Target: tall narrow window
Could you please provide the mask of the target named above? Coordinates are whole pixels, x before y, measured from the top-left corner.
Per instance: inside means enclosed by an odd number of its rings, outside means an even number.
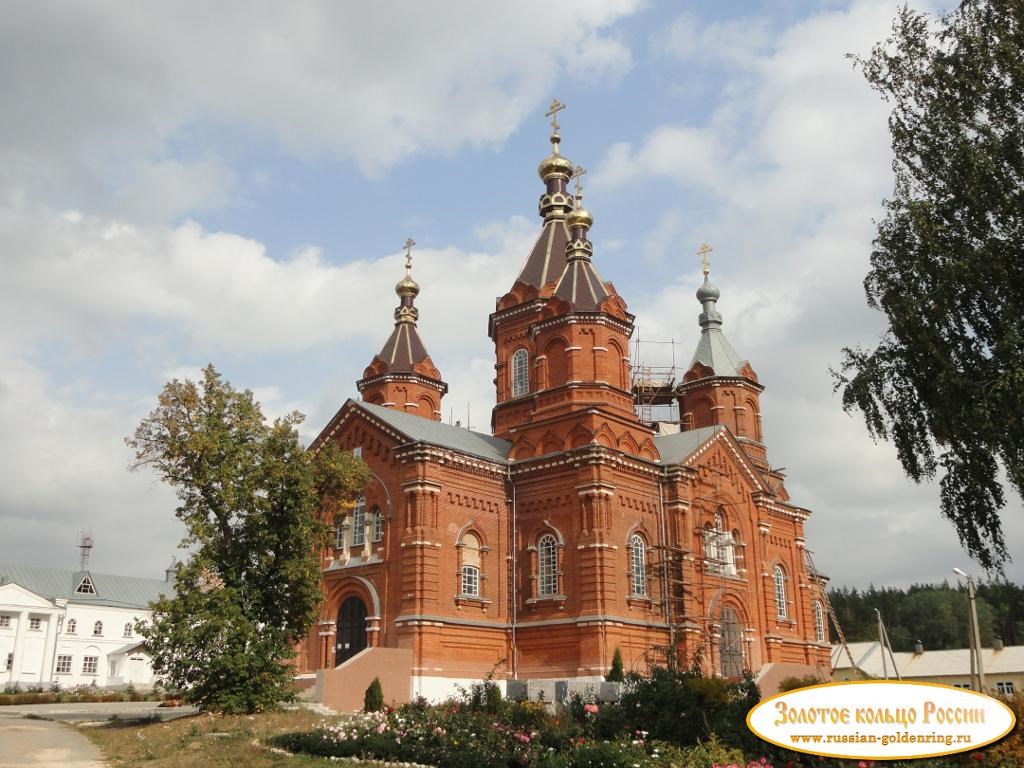
[[[133,624],[130,622],[124,625],[123,637],[127,638],[131,638],[133,635]]]
[[[365,532],[366,512],[365,499],[361,494],[357,499],[352,518],[352,547],[361,546],[365,544]]]
[[[480,597],[480,589],[481,543],[479,537],[471,531],[463,534],[460,544],[460,557],[461,561],[460,578],[460,594],[465,596]]]
[[[342,550],[345,546],[345,537],[347,529],[345,518],[341,515],[336,515],[334,519],[335,543],[335,547]]]
[[[785,574],[781,566],[777,565],[774,570],[775,597],[777,618],[783,619],[787,618],[787,604],[785,581]]]
[[[814,619],[815,635],[817,642],[825,642],[825,632],[824,613],[821,602],[816,600],[813,605],[814,613]]]
[[[383,537],[384,518],[379,507],[374,507],[372,511],[372,541],[376,543],[381,541]]]
[[[538,562],[538,594],[542,596],[558,594],[557,553],[557,544],[554,535],[546,534],[539,539],[537,544]]]
[[[528,353],[526,349],[518,349],[512,356],[511,364],[512,386],[512,398],[523,396],[529,392],[529,376]]]
[[[629,545],[630,563],[630,575],[631,595],[638,596],[647,596],[646,559],[646,545],[644,539],[638,534],[634,534],[630,539]]]
[[[102,621],[96,621],[94,625],[93,634],[95,636],[103,636],[103,625]]]
[[[77,619],[71,619],[67,621],[66,630],[66,634],[75,634],[77,630]]]

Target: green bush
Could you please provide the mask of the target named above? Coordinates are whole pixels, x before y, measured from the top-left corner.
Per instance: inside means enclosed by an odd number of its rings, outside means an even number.
[[[611,667],[608,673],[604,679],[609,682],[623,682],[625,678],[621,652],[619,647],[615,647]]]
[[[384,703],[383,692],[379,678],[375,677],[366,690],[364,696],[364,711],[369,712],[377,712],[383,709]]]

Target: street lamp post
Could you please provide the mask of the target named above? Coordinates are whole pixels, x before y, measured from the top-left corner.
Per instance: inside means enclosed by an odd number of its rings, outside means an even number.
[[[954,568],[953,572],[959,577],[965,578],[967,582],[969,605],[969,641],[971,649],[971,682],[972,688],[984,693],[987,687],[985,679],[981,654],[980,634],[977,615],[975,587],[973,577],[958,568]],[[975,680],[977,680],[977,686],[975,689]]]

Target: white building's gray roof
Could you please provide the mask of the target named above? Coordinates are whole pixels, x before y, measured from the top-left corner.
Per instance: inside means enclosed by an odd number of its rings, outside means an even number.
[[[49,600],[64,599],[76,604],[120,607],[145,609],[162,594],[170,594],[173,590],[173,585],[163,580],[88,572],[96,594],[79,594],[74,591],[78,586],[84,573],[67,569],[61,569],[0,563],[0,583],[14,583]]]
[[[926,650],[920,654],[909,652],[894,652],[896,666],[902,677],[912,679],[947,676],[968,676],[970,672],[970,650],[965,648],[946,650]],[[1024,673],[1024,646],[1006,646],[1001,651],[983,647],[981,653],[982,666],[986,675],[1013,674]],[[850,643],[849,647],[857,667],[872,677],[883,677],[881,645],[875,641]],[[849,670],[850,662],[840,645],[834,645],[832,649],[832,665],[837,670]],[[890,677],[894,677],[891,661],[886,653]]]

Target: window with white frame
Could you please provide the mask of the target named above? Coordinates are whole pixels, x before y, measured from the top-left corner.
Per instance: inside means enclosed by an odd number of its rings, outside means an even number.
[[[9,671],[12,669],[14,656],[13,652],[9,652],[6,657],[4,671]]]
[[[554,536],[550,534],[545,534],[539,538],[537,545],[538,565],[538,595],[543,596],[558,595],[557,548],[557,542]]]
[[[74,591],[79,594],[96,594],[96,590],[89,575],[85,575],[82,579]]]
[[[781,566],[777,565],[774,569],[774,582],[775,592],[776,612],[777,618],[784,619],[788,617],[785,580],[786,581],[785,573]]]
[[[630,537],[629,544],[630,570],[630,593],[634,596],[647,596],[646,555],[646,541],[638,534],[634,534]]]
[[[93,629],[93,636],[103,636],[103,621],[95,621]]]
[[[1006,695],[1015,695],[1015,686],[1013,681],[996,681],[996,689],[999,694]]]
[[[725,515],[720,509],[716,514],[714,525],[706,524],[704,533],[705,539],[704,546],[709,572],[720,573],[727,575],[736,575],[735,534],[727,529]]]
[[[512,396],[513,398],[525,395],[529,392],[529,358],[527,350],[522,348],[515,351],[511,360],[511,372]]]
[[[473,532],[467,532],[462,535],[459,550],[461,564],[460,573],[460,595],[478,598],[481,594],[480,587],[481,542],[479,537]]]
[[[77,619],[69,619],[66,625],[66,629],[65,630],[66,634],[76,634],[77,630]]]
[[[335,545],[335,549],[343,549],[345,545],[345,538],[347,530],[347,527],[344,516],[340,515],[336,515],[334,519]]]
[[[133,637],[133,622],[129,622],[124,625],[123,637],[128,638]]]
[[[821,602],[816,600],[813,605],[814,613],[814,619],[815,637],[817,642],[825,642],[825,630],[824,611]]]
[[[70,674],[72,670],[72,655],[58,655],[57,657],[55,671],[58,674]]]
[[[36,631],[41,631],[41,617],[30,617],[28,626],[29,630]]]
[[[384,519],[380,508],[375,506],[372,511],[372,521],[371,525],[372,531],[372,542],[377,543],[381,541],[383,537]]]
[[[365,545],[365,531],[366,513],[365,498],[361,495],[357,498],[352,517],[352,547]]]
[[[0,614],[0,628],[11,628],[11,616],[4,614]]]
[[[99,656],[84,656],[83,659],[82,674],[90,675],[94,675],[98,673],[98,666]]]

